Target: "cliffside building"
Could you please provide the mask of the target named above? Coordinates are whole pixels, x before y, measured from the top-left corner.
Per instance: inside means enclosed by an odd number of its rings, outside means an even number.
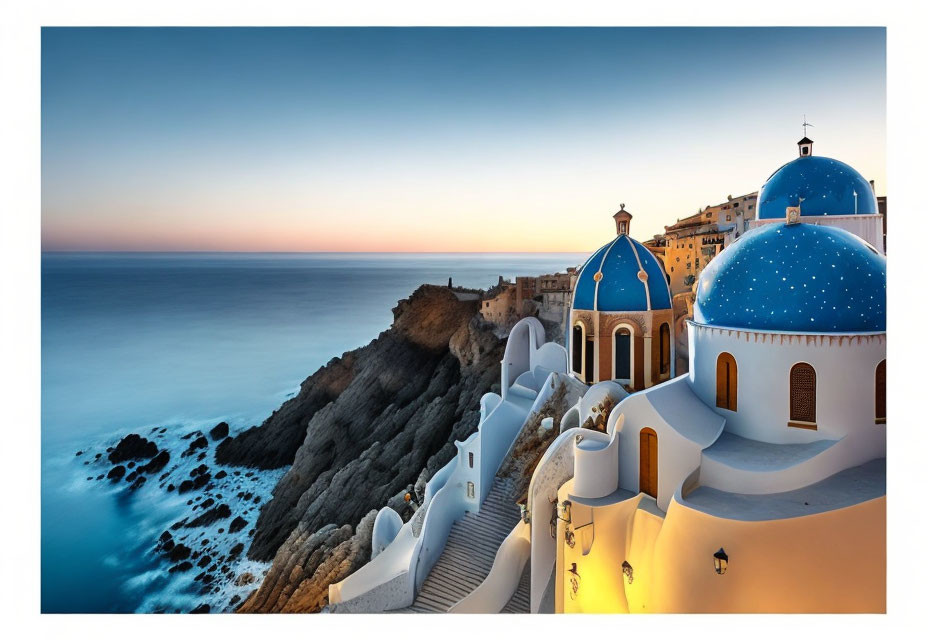
[[[808,204],[803,215],[787,199],[782,217],[747,231],[700,269],[688,329],[688,374],[655,381],[653,331],[670,321],[670,292],[657,259],[628,236],[631,216],[622,208],[616,217],[617,237],[595,252],[580,270],[570,312],[572,327],[568,350],[548,341],[537,318],[524,318],[512,329],[501,364],[501,393],[482,396],[479,430],[457,446],[458,455],[428,481],[422,506],[405,525],[392,509],[382,508],[374,522],[372,561],[328,591],[333,612],[401,610],[463,613],[824,612],[886,612],[886,257],[869,243]],[[554,429],[542,419],[553,397],[564,390],[574,400],[532,471],[525,501],[517,506],[498,470],[522,430]],[[805,193],[803,201],[846,203],[848,181],[856,175],[843,171],[834,180],[806,182],[806,173],[787,171],[776,183],[779,194]],[[630,354],[643,342],[616,339],[624,326],[632,339],[651,331],[651,348],[642,347],[644,361]],[[867,232],[871,223],[850,222]],[[798,161],[812,160],[811,147]]]

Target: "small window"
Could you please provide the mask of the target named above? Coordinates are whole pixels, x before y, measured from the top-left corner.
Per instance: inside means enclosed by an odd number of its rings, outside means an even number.
[[[733,411],[737,411],[737,364],[733,356],[730,353],[724,352],[718,356],[717,363],[716,377],[717,389],[717,397],[716,401],[717,407]]]
[[[884,359],[879,364],[876,369],[875,380],[875,420],[876,424],[886,424],[886,360]]]
[[[660,373],[663,374],[668,373],[670,368],[670,333],[669,324],[663,323],[660,328],[659,338],[660,354]]]
[[[790,417],[789,426],[812,429],[816,429],[816,376],[814,368],[806,363],[796,363],[790,371]]]
[[[468,452],[468,457],[469,467],[472,468],[474,467],[474,456],[473,452]]]

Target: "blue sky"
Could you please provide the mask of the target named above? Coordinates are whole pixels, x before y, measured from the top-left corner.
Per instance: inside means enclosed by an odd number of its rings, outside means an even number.
[[[758,189],[770,173],[794,155],[803,114],[808,115],[817,152],[852,163],[885,194],[885,31],[881,29],[668,29],[489,29],[270,28],[266,29],[139,29],[45,28],[42,37],[42,157],[43,249],[191,250],[585,251],[601,244],[615,231],[610,216],[622,201],[635,216],[631,233],[642,240],[700,207]]]

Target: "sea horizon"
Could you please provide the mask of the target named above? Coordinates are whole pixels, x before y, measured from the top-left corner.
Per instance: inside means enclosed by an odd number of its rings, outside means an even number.
[[[228,589],[212,597],[192,593],[189,577],[168,574],[162,556],[154,551],[158,535],[181,517],[188,506],[151,485],[132,492],[97,476],[107,471],[77,451],[100,452],[130,433],[157,438],[158,445],[178,461],[187,443],[182,437],[227,421],[232,435],[260,422],[297,391],[302,381],[334,357],[366,345],[393,322],[392,308],[423,284],[446,285],[449,277],[462,288],[486,289],[496,284],[499,276],[540,275],[581,263],[583,254],[543,253],[195,252],[45,251],[42,255],[42,611],[51,612],[187,611],[206,600],[218,611],[230,600]],[[256,473],[253,490],[266,500],[282,471]],[[235,573],[261,571],[261,565],[244,560]],[[228,539],[247,545],[247,529]]]

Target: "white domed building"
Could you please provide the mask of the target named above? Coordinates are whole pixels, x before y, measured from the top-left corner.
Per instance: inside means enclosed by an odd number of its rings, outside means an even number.
[[[860,237],[885,254],[883,216],[879,213],[877,201],[873,191],[873,185],[851,166],[838,160],[812,154],[813,141],[805,136],[798,143],[799,157],[785,164],[769,177],[758,194],[756,218],[748,222],[749,229],[772,223],[785,221],[790,215],[801,218],[803,223],[843,228]]]
[[[502,364],[502,393],[483,396],[479,430],[457,446],[459,455],[430,479],[416,517],[403,525],[384,508],[374,524],[375,559],[329,590],[333,611],[571,612],[886,612],[886,257],[853,232],[824,221],[833,219],[829,202],[843,202],[835,182],[808,181],[809,173],[789,170],[776,180],[782,202],[769,195],[768,206],[787,207],[795,194],[802,194],[802,215],[767,220],[722,251],[699,276],[692,321],[688,321],[689,373],[676,377],[664,372],[654,344],[655,331],[671,320],[666,280],[657,259],[627,235],[631,216],[623,210],[616,214],[617,238],[595,252],[580,272],[572,307],[569,350],[547,341],[537,319],[525,318],[511,332]],[[534,468],[525,501],[518,509],[507,497],[499,469],[522,430],[541,436],[556,428],[544,407],[560,388],[573,400]],[[628,351],[614,336],[629,327]],[[815,210],[805,202],[826,202],[827,210]]]
[[[624,203],[614,217],[616,224],[616,237],[593,253],[580,270],[575,286],[571,308],[568,347],[573,375],[588,385],[607,380],[616,381],[631,390],[643,389],[673,377],[675,366],[673,316],[670,292],[666,275],[659,261],[649,250],[629,235],[632,215],[624,209]]]

